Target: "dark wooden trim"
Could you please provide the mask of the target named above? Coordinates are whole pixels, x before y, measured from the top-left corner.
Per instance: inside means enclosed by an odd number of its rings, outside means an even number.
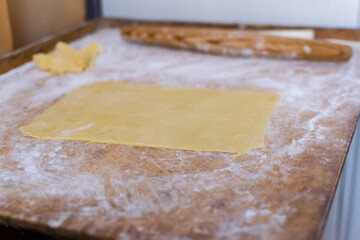
[[[347,29],[343,28],[328,28],[318,27],[296,26],[290,26],[282,25],[284,26],[274,25],[264,25],[244,24],[216,23],[194,22],[188,22],[166,21],[157,21],[139,20],[129,19],[107,18],[103,18],[106,23],[108,27],[115,27],[129,25],[145,25],[184,26],[193,26],[215,28],[237,29],[256,30],[269,30],[292,29],[313,29],[315,33],[315,38],[320,39],[329,38],[347,40],[356,41],[360,41],[360,29],[350,28]]]

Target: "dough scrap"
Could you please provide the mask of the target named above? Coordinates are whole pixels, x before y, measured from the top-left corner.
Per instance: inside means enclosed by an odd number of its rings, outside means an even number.
[[[38,67],[43,70],[54,74],[75,73],[80,73],[84,71],[88,68],[93,66],[95,57],[100,54],[100,45],[95,42],[84,48],[78,50],[74,49],[69,45],[63,42],[59,42],[56,46],[56,51],[48,54],[41,53],[33,55],[33,59]]]
[[[268,121],[280,98],[278,94],[236,91],[230,90],[219,90],[131,84],[108,81],[83,86],[73,90],[66,96],[35,119],[29,124],[20,128],[23,135],[44,139],[78,140],[92,142],[184,150],[225,152],[243,154],[253,149],[264,147],[264,139]]]

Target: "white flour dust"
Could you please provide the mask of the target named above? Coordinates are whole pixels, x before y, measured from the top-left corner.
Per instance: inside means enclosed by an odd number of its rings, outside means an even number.
[[[0,205],[0,215],[11,216],[28,221],[36,221],[55,228],[60,227],[71,217],[84,222],[95,216],[100,220],[84,230],[90,234],[105,229],[123,219],[154,218],[159,214],[177,219],[196,209],[199,219],[194,219],[182,228],[205,236],[211,231],[199,223],[212,220],[212,214],[218,214],[215,236],[229,238],[245,233],[262,240],[275,233],[281,232],[286,221],[299,211],[292,202],[298,199],[323,199],[323,195],[299,191],[289,192],[287,203],[280,199],[271,201],[265,193],[259,193],[259,189],[267,189],[269,179],[285,182],[292,176],[292,172],[303,170],[301,166],[295,164],[302,154],[307,154],[318,162],[311,162],[321,168],[327,165],[336,164],[341,155],[335,157],[326,152],[326,146],[331,145],[333,150],[343,149],[348,140],[341,133],[344,124],[348,124],[357,117],[360,104],[360,71],[358,66],[360,58],[360,43],[345,42],[353,47],[354,55],[350,61],[342,63],[270,60],[219,56],[133,44],[123,41],[117,29],[104,29],[74,42],[73,47],[83,47],[95,41],[103,46],[104,52],[96,60],[96,66],[80,74],[69,74],[56,76],[40,71],[32,61],[0,76],[0,152]],[[254,150],[236,160],[232,159],[232,154],[203,152],[199,153],[173,150],[159,150],[100,144],[86,145],[82,142],[60,141],[45,141],[22,136],[17,128],[28,123],[56,101],[76,87],[95,82],[108,80],[161,85],[204,88],[231,89],[277,93],[281,94],[281,100],[272,117],[266,133],[266,148]],[[57,201],[54,209],[46,208],[48,201]],[[221,212],[223,208],[230,209],[227,216]],[[129,157],[136,158],[136,162],[126,162]],[[110,149],[116,149],[117,156],[111,155]],[[134,226],[141,230],[141,223],[134,222]],[[114,163],[106,162],[110,159],[119,159]],[[73,131],[92,127],[87,125]],[[127,233],[118,233],[119,239]],[[306,45],[304,51],[312,52]],[[215,203],[213,199],[224,199]],[[243,53],[250,55],[250,50]],[[195,198],[203,201],[194,202]]]

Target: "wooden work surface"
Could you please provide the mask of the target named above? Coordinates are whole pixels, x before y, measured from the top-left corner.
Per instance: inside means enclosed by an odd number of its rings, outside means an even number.
[[[288,61],[225,57],[139,45],[125,42],[121,39],[118,26],[129,21],[101,20],[86,25],[78,29],[17,51],[0,60],[0,70],[4,72],[21,64],[41,49],[49,50],[58,39],[71,40],[88,35],[72,43],[76,47],[85,46],[94,41],[100,42],[105,51],[98,59],[95,67],[81,74],[69,74],[56,76],[40,71],[31,61],[0,76],[0,223],[38,231],[52,235],[83,238],[116,239],[138,238],[147,239],[320,239],[356,124],[360,109],[360,43],[336,41],[353,46],[354,55],[348,63]],[[257,149],[233,160],[231,154],[158,149],[68,141],[42,140],[24,137],[19,132],[18,128],[40,114],[75,87],[94,82],[108,80],[148,84],[257,91],[281,94],[281,100],[272,116],[267,130],[264,149]],[[332,30],[318,30],[323,33],[322,37],[333,36]],[[353,36],[350,31],[345,38]]]

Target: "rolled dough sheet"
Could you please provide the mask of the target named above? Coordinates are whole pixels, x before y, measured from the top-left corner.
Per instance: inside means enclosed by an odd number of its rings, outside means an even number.
[[[29,124],[20,128],[23,135],[44,139],[55,139],[72,140],[162,148],[201,151],[213,151],[243,154],[255,148],[264,148],[264,139],[268,121],[280,98],[279,94],[274,94],[225,90],[217,90],[160,86],[150,86],[107,81],[84,86],[73,90],[65,97],[47,110]]]
[[[78,50],[74,49],[69,45],[63,42],[59,42],[56,46],[56,51],[48,54],[44,54],[42,53],[33,55],[33,58],[37,66],[44,71],[50,72],[54,74],[75,73],[80,73],[84,71],[88,68],[94,65],[94,60],[96,56],[100,53],[100,45],[97,43],[93,43],[86,47]]]

